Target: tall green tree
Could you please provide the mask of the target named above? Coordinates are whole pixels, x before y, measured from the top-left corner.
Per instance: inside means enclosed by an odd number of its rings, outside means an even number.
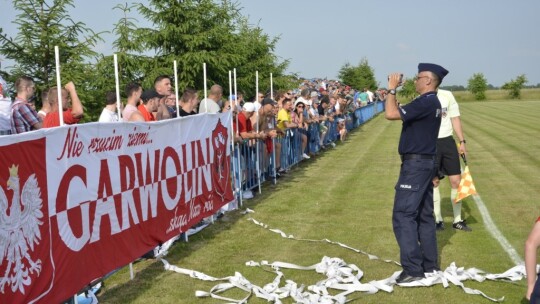
[[[371,90],[376,90],[378,85],[375,79],[374,72],[373,68],[369,64],[368,60],[366,58],[362,58],[360,62],[357,66],[353,66],[349,63],[347,63],[342,67],[338,73],[338,76],[342,82],[352,86],[353,88],[360,89],[367,88]]]
[[[250,26],[246,17],[240,17],[238,24],[238,29],[236,35],[236,52],[240,55],[237,64],[237,83],[239,88],[242,88],[246,97],[249,98],[256,96],[255,83],[255,71],[259,71],[259,91],[266,92],[270,89],[270,73],[272,73],[274,90],[288,89],[298,85],[292,81],[290,76],[285,75],[285,71],[289,63],[288,59],[281,61],[274,53],[276,45],[279,39],[276,37],[271,37],[267,34],[258,26]]]
[[[417,95],[416,88],[414,81],[414,79],[410,78],[412,79],[406,79],[403,83],[401,90],[399,91],[399,95],[407,100],[411,100]]]
[[[125,95],[123,90],[128,82],[141,82],[144,78],[146,74],[144,67],[151,65],[152,57],[140,54],[144,52],[144,48],[135,39],[134,34],[137,30],[136,23],[139,21],[130,17],[129,14],[136,9],[136,5],[120,4],[112,9],[122,11],[122,16],[114,26],[113,32],[116,36],[116,40],[113,43],[117,57],[119,78],[119,84],[121,96]],[[93,73],[90,78],[96,98],[96,106],[87,112],[95,121],[100,113],[103,105],[103,99],[107,92],[116,90],[116,83],[112,80],[114,75],[114,55],[109,55],[105,56],[100,53],[93,68]]]
[[[475,73],[468,81],[468,90],[474,95],[476,100],[484,100],[486,99],[486,95],[485,93],[487,89],[487,80],[482,73]]]
[[[46,87],[51,87],[56,85],[55,45],[59,47],[61,74],[64,83],[72,80],[78,88],[85,86],[86,76],[90,68],[86,62],[97,54],[92,49],[101,39],[99,34],[86,27],[84,23],[74,21],[66,9],[73,6],[73,0],[13,0],[13,6],[19,13],[14,23],[18,25],[18,32],[15,38],[9,37],[0,30],[0,54],[14,61],[15,65],[11,73],[14,78],[25,74],[34,78],[39,91]],[[85,94],[81,93],[81,99],[85,99]]]
[[[521,90],[528,81],[525,75],[523,74],[518,76],[515,80],[513,79],[510,81],[504,84],[501,88],[507,90],[509,90],[509,96],[513,99],[520,99],[521,95]]]
[[[124,18],[114,27],[117,38],[114,45],[119,58],[119,67],[122,78],[140,81],[146,87],[151,86],[156,76],[164,74],[173,76],[173,61],[177,61],[179,91],[188,86],[200,89],[203,87],[203,63],[207,64],[207,87],[215,83],[222,85],[228,94],[228,72],[237,67],[237,82],[239,90],[246,92],[248,96],[255,93],[255,71],[259,71],[260,90],[267,90],[269,86],[268,75],[273,72],[275,88],[286,84],[290,79],[283,74],[289,64],[287,60],[280,61],[274,52],[278,38],[269,37],[258,27],[249,26],[246,18],[242,17],[237,4],[230,1],[196,0],[151,0],[146,3],[137,3],[136,7],[140,14],[151,23],[152,27],[137,28],[134,21],[126,15],[132,7],[124,6],[116,7],[124,11]],[[105,69],[108,64],[109,58],[103,58]]]

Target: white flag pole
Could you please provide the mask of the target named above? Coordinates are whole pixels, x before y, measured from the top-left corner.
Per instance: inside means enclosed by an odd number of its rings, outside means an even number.
[[[235,140],[234,129],[234,124],[231,116],[231,128],[230,132],[231,138],[231,157],[233,170],[233,174],[236,174],[237,170],[236,164],[233,157],[234,151]],[[233,93],[232,90],[232,73],[229,69],[229,113],[232,117],[232,114],[235,109],[234,110],[235,105],[233,105],[232,98]],[[234,183],[232,186],[235,197],[238,193],[238,181],[236,177],[236,176],[232,179],[234,179]],[[239,208],[236,205],[234,209],[235,209]]]
[[[270,73],[270,98],[273,99],[274,99],[273,92],[273,75],[274,74]]]
[[[244,206],[243,205],[242,188],[242,178],[243,174],[241,165],[240,152],[240,144],[236,143],[236,151],[238,154],[236,158],[237,159],[237,163],[238,173],[239,174],[238,179],[239,184],[237,190],[239,194],[240,202],[240,207]],[[238,111],[238,112],[235,119],[236,119],[237,130],[236,131],[236,136],[239,136],[238,119],[238,115],[240,110],[239,105],[238,99],[237,84],[236,68],[234,68],[233,71],[234,89],[234,93],[236,97],[235,106],[238,107],[234,110]]]
[[[256,150],[256,157],[257,157],[256,161],[258,186],[259,194],[263,191],[261,191],[261,186],[260,161],[259,157],[260,155],[260,142],[257,141]],[[259,84],[259,78],[258,71],[256,71],[256,88],[255,101],[258,102]],[[256,109],[256,129],[257,135],[259,132],[259,109]],[[259,103],[262,108],[262,105],[259,101]]]
[[[118,65],[117,54],[114,54],[114,61],[115,77],[116,87],[117,105],[117,109],[118,113],[119,121],[122,121],[121,114],[120,105],[121,107],[120,98],[119,78],[118,73]],[[134,278],[133,264],[132,261],[129,265],[130,276],[130,280],[133,280]]]
[[[204,99],[205,103],[204,108],[205,108],[205,112],[209,112],[207,106],[207,82],[206,67],[206,63],[203,63],[203,74],[204,92]]]
[[[119,121],[122,121],[121,113],[121,109],[120,90],[119,78],[118,67],[118,61],[117,54],[114,54],[114,63],[115,77],[116,91],[117,107],[118,117]]]
[[[62,95],[62,89],[60,75],[60,67],[59,50],[58,46],[55,46],[55,52],[56,72],[57,84],[58,104],[58,108],[59,122],[60,126],[64,126],[63,116]]]
[[[272,138],[272,144],[273,150],[272,148],[273,163],[273,167],[272,165],[273,171],[273,181],[275,185],[277,182],[277,177],[276,170],[277,172],[276,161],[276,143],[275,145],[276,139],[274,138]],[[274,74],[270,73],[270,97],[273,101],[274,98],[273,91],[273,75]],[[274,110],[275,109],[271,110],[274,111]]]
[[[178,83],[177,66],[177,62],[178,61],[174,60],[174,69],[175,87],[175,91],[176,105],[176,109],[177,117],[180,117],[179,106],[179,96]]]
[[[238,101],[237,81],[236,71],[236,67],[235,69],[234,67],[233,72],[234,88],[234,92],[236,99],[235,103],[237,107],[236,111],[240,111],[241,108],[239,107],[240,105]],[[238,114],[236,117],[236,124],[238,127]],[[237,127],[237,130],[236,135],[239,135],[239,131]]]

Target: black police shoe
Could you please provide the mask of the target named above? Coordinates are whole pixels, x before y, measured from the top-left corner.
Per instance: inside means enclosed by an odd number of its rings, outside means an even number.
[[[444,227],[444,223],[441,221],[442,222],[437,222],[436,225],[436,229],[437,231],[441,231],[445,229]]]
[[[424,277],[420,277],[412,276],[408,274],[404,271],[402,271],[400,275],[396,278],[396,283],[400,284],[405,283],[409,283],[423,279],[424,279]]]

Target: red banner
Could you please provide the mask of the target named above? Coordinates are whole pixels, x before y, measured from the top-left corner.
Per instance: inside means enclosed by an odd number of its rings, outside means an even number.
[[[230,118],[228,114],[198,116],[154,123],[94,123],[43,130],[15,136],[0,137],[0,250],[0,303],[26,303],[30,302],[57,303],[69,298],[91,281],[129,263],[158,245],[185,231],[205,217],[212,215],[222,206],[234,200],[231,183],[229,132]]]

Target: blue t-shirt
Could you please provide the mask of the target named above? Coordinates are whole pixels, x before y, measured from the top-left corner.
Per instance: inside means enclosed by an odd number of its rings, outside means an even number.
[[[436,155],[436,142],[441,122],[441,105],[436,92],[428,92],[416,98],[411,103],[398,108],[403,122],[402,127],[398,150],[399,154],[419,154]]]

